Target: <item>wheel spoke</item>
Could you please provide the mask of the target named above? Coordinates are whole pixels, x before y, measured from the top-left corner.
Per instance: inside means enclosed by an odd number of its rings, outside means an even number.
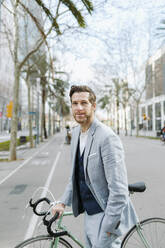
[[[149,248],[164,248],[165,246],[165,220],[160,218],[151,218],[153,219],[148,219],[140,223],[142,228],[141,231],[146,241],[149,246]],[[144,243],[142,241],[135,227],[127,234],[122,243],[122,248],[144,248],[146,247]]]

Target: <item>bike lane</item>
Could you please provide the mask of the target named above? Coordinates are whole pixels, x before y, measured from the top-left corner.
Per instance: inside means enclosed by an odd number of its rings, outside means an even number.
[[[24,239],[24,238],[33,234],[32,229],[30,234],[28,231],[29,223],[32,215],[33,215],[31,210],[25,210],[25,208],[34,191],[39,187],[44,186],[49,187],[54,175],[56,166],[61,155],[62,147],[64,143],[64,137],[62,133],[58,133],[53,137],[39,146],[38,148],[30,150],[24,156],[24,160],[20,155],[19,161],[14,162],[2,163],[0,165],[0,183],[1,194],[0,205],[1,211],[0,234],[0,247],[9,248],[14,247],[18,243]],[[38,196],[45,195],[43,188],[38,194]]]

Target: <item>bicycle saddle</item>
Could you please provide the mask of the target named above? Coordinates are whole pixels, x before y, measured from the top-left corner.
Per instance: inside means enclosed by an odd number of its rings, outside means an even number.
[[[128,188],[130,192],[144,192],[146,190],[146,186],[144,182],[136,182],[138,183],[130,184],[129,183]]]

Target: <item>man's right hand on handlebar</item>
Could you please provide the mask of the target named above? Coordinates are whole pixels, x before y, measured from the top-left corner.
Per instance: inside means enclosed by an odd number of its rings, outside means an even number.
[[[57,218],[61,217],[64,212],[65,208],[65,204],[61,203],[57,203],[52,209],[52,214],[55,215],[57,213],[59,213],[59,217]]]

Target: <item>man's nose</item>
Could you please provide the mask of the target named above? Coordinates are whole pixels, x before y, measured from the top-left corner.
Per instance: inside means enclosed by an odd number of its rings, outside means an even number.
[[[77,106],[78,110],[82,110],[83,108],[82,104],[78,104]]]

